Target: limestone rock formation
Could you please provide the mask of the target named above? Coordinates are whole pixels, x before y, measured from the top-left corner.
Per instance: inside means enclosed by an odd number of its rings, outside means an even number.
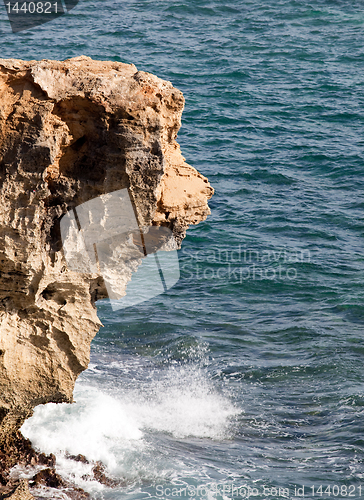
[[[169,83],[127,64],[96,61],[83,56],[61,62],[45,60],[41,61],[0,60],[0,446],[11,438],[36,405],[49,402],[71,402],[75,379],[88,366],[91,340],[100,328],[94,301],[107,295],[102,277],[96,273],[77,273],[67,267],[60,238],[59,220],[67,211],[101,195],[127,187],[140,228],[157,225],[169,227],[180,244],[188,225],[203,221],[209,213],[207,202],[213,191],[206,179],[184,161],[176,140],[184,104],[183,94]]]

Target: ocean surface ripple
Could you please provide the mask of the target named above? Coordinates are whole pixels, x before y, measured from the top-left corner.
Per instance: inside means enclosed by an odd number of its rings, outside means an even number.
[[[59,471],[93,493],[94,498],[115,499],[159,498],[157,485],[194,486],[216,483],[240,486],[289,488],[292,499],[295,485],[354,485],[357,498],[364,471],[364,392],[363,388],[364,276],[363,236],[364,232],[364,143],[363,40],[364,10],[362,1],[253,0],[220,2],[203,0],[81,1],[71,13],[41,27],[14,35],[10,31],[4,8],[0,13],[2,57],[63,59],[83,54],[99,59],[128,62],[168,80],[185,93],[186,105],[179,141],[187,161],[208,177],[217,192],[211,202],[212,213],[206,222],[190,229],[180,251],[181,279],[174,288],[148,302],[114,313],[106,302],[97,307],[104,326],[92,344],[92,364],[76,384],[75,405],[40,406],[22,430],[42,451],[57,451]],[[70,463],[65,451],[105,462],[109,474],[124,481],[115,491],[84,479],[86,465]],[[209,497],[221,499],[220,492]]]

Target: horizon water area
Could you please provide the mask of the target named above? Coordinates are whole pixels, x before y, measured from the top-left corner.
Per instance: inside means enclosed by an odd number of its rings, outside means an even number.
[[[204,0],[81,0],[70,13],[37,28],[12,34],[4,6],[0,11],[1,58],[65,60],[83,54],[99,60],[123,61],[172,82],[185,96],[186,104],[178,139],[187,162],[208,178],[215,191],[208,220],[190,228],[178,254],[181,272],[180,281],[168,291],[136,306],[114,311],[106,300],[96,304],[103,326],[91,344],[91,366],[77,379],[74,404],[41,405],[21,429],[37,449],[57,455],[57,471],[99,500],[191,498],[225,500],[248,497],[269,500],[305,498],[364,498],[364,258],[363,247],[364,225],[364,5],[363,1],[319,0],[253,0],[220,2]],[[87,479],[92,466],[68,458],[79,454],[105,465],[107,475],[120,481],[115,489]]]

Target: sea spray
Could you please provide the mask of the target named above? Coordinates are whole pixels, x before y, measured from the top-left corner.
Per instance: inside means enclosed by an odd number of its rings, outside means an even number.
[[[144,377],[130,378],[126,388],[122,381],[115,382],[115,377],[104,377],[103,388],[97,386],[97,376],[94,387],[90,385],[90,376],[85,375],[77,382],[75,392],[75,404],[50,404],[38,406],[32,418],[26,421],[21,430],[24,435],[30,439],[36,448],[46,453],[57,453],[57,471],[66,479],[94,494],[105,489],[93,479],[92,468],[96,461],[102,461],[109,475],[127,486],[148,482],[152,484],[170,477],[173,472],[171,461],[162,449],[166,447],[165,439],[174,441],[192,438],[217,440],[228,439],[231,435],[231,422],[237,411],[230,399],[219,390],[216,382],[212,381],[202,362],[155,367],[152,371],[145,370]],[[90,463],[76,462],[69,457],[82,454]],[[132,373],[133,359],[129,356],[125,366],[127,373]],[[123,370],[123,361],[113,363],[113,370]],[[135,365],[140,367],[140,359],[135,356]],[[93,365],[94,372],[97,365]]]

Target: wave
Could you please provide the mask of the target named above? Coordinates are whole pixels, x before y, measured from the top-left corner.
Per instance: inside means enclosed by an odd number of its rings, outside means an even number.
[[[55,453],[57,458],[57,471],[67,480],[86,490],[95,494],[105,488],[92,478],[92,468],[97,461],[101,460],[110,476],[128,485],[165,478],[172,473],[170,459],[166,459],[160,451],[161,443],[168,439],[173,442],[194,438],[206,440],[224,440],[232,437],[232,422],[238,411],[227,395],[223,394],[209,377],[206,370],[196,364],[164,367],[152,371],[141,380],[130,380],[127,387],[110,379],[105,381],[102,389],[80,380],[76,385],[74,404],[49,404],[37,406],[34,416],[26,421],[21,430],[24,436],[30,439],[35,448],[45,453]],[[82,454],[90,463],[76,462],[69,457]],[[121,360],[118,368],[113,361],[114,374],[116,368],[123,369],[123,364]]]

